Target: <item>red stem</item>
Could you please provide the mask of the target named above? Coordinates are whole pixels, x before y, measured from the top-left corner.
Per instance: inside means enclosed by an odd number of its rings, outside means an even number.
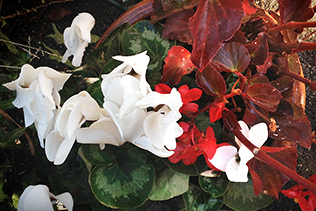
[[[104,33],[100,39],[97,43],[95,47],[96,48],[105,41],[108,36],[118,27],[125,23],[128,23],[133,24],[149,16],[153,11],[153,0],[143,0],[125,12],[118,18],[114,21]]]
[[[316,194],[316,184],[313,183],[307,179],[299,175],[299,174],[287,167],[282,164],[268,155],[265,151],[258,148],[254,145],[242,134],[240,130],[232,130],[233,134],[252,152],[256,158],[257,159],[267,164],[281,172],[289,177],[293,180],[305,187],[315,194]]]
[[[316,22],[290,22],[288,23],[282,24],[277,26],[270,29],[269,29],[268,33],[274,36],[278,33],[283,30],[293,30],[301,28],[316,27]]]

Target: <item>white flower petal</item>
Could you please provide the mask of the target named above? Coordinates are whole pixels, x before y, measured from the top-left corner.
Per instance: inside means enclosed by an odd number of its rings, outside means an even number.
[[[54,210],[51,203],[49,195],[49,190],[47,186],[43,185],[38,185],[36,186],[29,186],[25,189],[20,198],[18,205],[18,211],[31,211],[29,210],[36,211],[44,211],[42,210],[48,211],[52,211]]]
[[[229,160],[230,160],[236,156],[237,154],[237,148],[233,146],[220,146],[222,147],[218,147],[212,159],[209,159],[209,162],[215,167],[220,170],[224,172],[226,171],[226,166]]]
[[[74,145],[75,140],[75,136],[71,137],[69,138],[71,139],[65,139],[60,145],[58,149],[55,157],[54,162],[55,165],[59,165],[63,164],[71,150],[73,145]],[[46,149],[46,146],[45,147]]]
[[[254,145],[259,148],[263,145],[268,138],[268,128],[266,124],[264,123],[260,123],[258,124],[257,124],[252,127],[251,128],[249,132],[249,138]]]
[[[54,162],[55,159],[59,148],[61,144],[64,140],[65,138],[59,135],[56,131],[52,131],[47,137],[45,143],[45,152],[46,156],[49,161]]]
[[[158,148],[154,147],[148,139],[148,138],[143,136],[133,140],[133,142],[132,143],[138,147],[146,150],[156,155],[157,156],[164,158],[170,157],[174,152],[172,151],[170,151],[163,147],[162,148]]]
[[[123,145],[125,141],[123,139],[118,129],[116,124],[110,119],[104,118],[94,123],[87,128],[81,128],[77,130],[76,131],[76,135],[77,141],[78,143],[87,144],[111,144],[117,146]]]
[[[241,165],[241,164],[236,162],[236,158],[235,157],[228,161],[226,168],[226,174],[228,179],[233,182],[247,182],[248,180],[248,169],[247,165]]]
[[[73,199],[70,193],[66,192],[61,194],[60,194],[56,196],[53,195],[55,199],[59,200],[67,209],[68,211],[72,211],[73,209]]]

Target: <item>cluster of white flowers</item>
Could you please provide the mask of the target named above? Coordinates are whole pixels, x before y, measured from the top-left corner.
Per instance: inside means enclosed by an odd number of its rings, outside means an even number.
[[[101,88],[104,96],[103,109],[85,90],[71,97],[61,106],[59,92],[71,74],[61,73],[49,67],[40,67],[35,69],[29,64],[23,65],[18,79],[2,85],[11,90],[15,90],[17,95],[13,103],[17,108],[23,108],[26,128],[34,123],[38,132],[40,144],[45,150],[47,158],[56,165],[63,164],[76,141],[83,144],[99,144],[102,149],[108,144],[119,146],[126,142],[130,142],[139,147],[161,157],[169,157],[176,147],[176,139],[184,132],[177,122],[181,117],[179,110],[182,105],[181,94],[174,88],[170,94],[162,94],[152,91],[146,80],[146,71],[150,59],[145,52],[130,56],[116,56],[112,58],[123,62],[110,73],[102,76]],[[74,66],[80,66],[85,48],[91,40],[90,32],[94,25],[94,19],[89,13],[80,13],[73,21],[71,27],[66,28],[64,32],[64,39],[67,49],[62,60],[64,63],[70,55],[74,56],[72,62]],[[37,194],[44,198],[43,202],[44,210],[52,209],[49,197],[56,198],[62,200],[62,198],[51,194],[46,186],[29,186],[24,192],[21,197],[18,210],[31,210],[30,206],[35,202]],[[66,202],[68,209],[72,210],[72,198],[68,192]],[[88,127],[81,127],[87,121],[94,122]],[[71,206],[69,202],[71,197]]]

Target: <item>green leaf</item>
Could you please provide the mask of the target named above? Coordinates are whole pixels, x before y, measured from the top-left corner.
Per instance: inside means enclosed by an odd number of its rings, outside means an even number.
[[[104,74],[108,74],[109,73],[115,68],[119,65],[121,64],[121,62],[113,59],[110,59],[104,66],[102,69],[101,73],[100,74],[100,75]]]
[[[183,197],[185,204],[185,210],[188,211],[206,211],[210,210],[215,211],[219,210],[222,206],[223,202],[222,198],[217,198],[217,199],[212,197],[199,188],[191,184],[190,185],[189,189],[184,195],[183,193]]]
[[[2,40],[5,44],[11,53],[17,54],[19,53],[17,49],[14,45],[15,44],[12,44],[8,37],[4,34],[3,34],[1,30],[0,31],[0,39],[2,39]]]
[[[53,39],[54,39],[57,44],[63,44],[64,42],[63,36],[59,31],[54,23],[52,23],[52,27],[54,32],[54,34],[47,35],[47,37],[49,37]]]
[[[101,89],[101,85],[100,81],[97,81],[95,82],[89,86],[87,90],[92,97],[96,100],[100,107],[104,107],[103,106],[104,97]]]
[[[228,179],[227,179],[226,175],[223,174],[219,177],[212,177],[214,178],[209,177],[199,176],[199,183],[203,190],[211,194],[212,197],[217,198],[223,195],[225,192],[229,183]]]
[[[107,145],[102,151],[99,146],[100,145],[94,144],[84,144],[86,145],[81,145],[81,146],[78,153],[79,153],[80,157],[86,162],[87,161],[92,165],[111,165],[114,161],[115,163],[116,156],[113,152],[117,150],[115,146]]]
[[[167,166],[168,166],[175,171],[180,173],[185,174],[192,176],[197,176],[208,168],[204,158],[203,156],[199,156],[197,160],[194,164],[188,165],[183,164],[182,160],[177,163],[172,163],[167,159],[163,159],[163,160]]]
[[[162,170],[156,175],[155,184],[149,197],[149,199],[154,201],[167,200],[184,193],[188,190],[189,186],[189,175],[182,174],[174,171],[169,168],[165,168]]]
[[[141,206],[147,199],[153,186],[155,175],[153,166],[146,164],[146,158],[140,149],[127,145],[130,147],[126,150],[122,150],[116,160],[111,166],[105,165],[97,165],[90,173],[89,181],[92,191],[97,199],[103,204],[109,207],[126,209]]]
[[[4,203],[8,198],[9,200],[9,196],[3,192],[2,188],[3,188],[5,181],[4,171],[3,173],[1,170],[0,175],[0,203]]]
[[[7,110],[15,107],[13,106],[12,102],[14,101],[14,98],[10,98],[10,99],[1,100],[0,103],[0,108],[3,110]]]
[[[162,38],[160,32],[156,29],[160,25],[152,25],[147,21],[139,21],[135,26],[128,29],[122,34],[122,47],[127,55],[132,55],[143,52],[143,51],[147,50],[147,54],[150,58],[150,62],[148,68],[147,74],[148,80],[151,85],[154,85],[153,82],[156,84],[159,82],[161,75],[160,71],[162,67],[163,62],[167,56],[168,51],[175,43]]]
[[[235,210],[242,211],[247,211],[258,210],[267,206],[273,202],[274,198],[270,196],[262,194],[262,193],[257,196],[254,193],[252,181],[250,178],[247,183],[235,183],[233,182],[229,183],[227,190],[223,196],[225,205]]]

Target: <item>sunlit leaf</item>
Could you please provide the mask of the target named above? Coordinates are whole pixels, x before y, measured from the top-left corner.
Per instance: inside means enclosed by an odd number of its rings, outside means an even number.
[[[199,87],[203,89],[206,94],[219,97],[223,97],[226,93],[226,84],[224,79],[222,75],[216,70],[211,66],[209,65],[202,71],[204,72],[199,72],[199,70],[196,74],[196,82]]]
[[[217,0],[200,0],[197,10],[195,14],[190,20],[190,26],[193,39],[193,49],[191,59],[192,61],[198,68],[203,69],[214,57],[220,48],[223,42],[230,39],[239,28],[241,24],[241,20],[244,14],[242,9],[242,5],[240,0],[221,1]]]
[[[223,202],[222,198],[213,198],[213,197],[194,185],[191,184],[188,191],[184,194],[183,193],[183,197],[185,204],[185,210],[188,211],[195,211],[197,210],[202,211],[206,211],[210,210],[215,211],[219,210],[222,206]]]
[[[252,159],[248,163],[252,177],[253,182],[254,192],[257,196],[260,192],[277,198],[280,191],[282,187],[289,179],[289,177],[267,164],[263,162],[256,159]],[[273,158],[277,161],[289,168],[295,171],[296,166],[297,162],[297,153],[295,147],[271,148],[273,147],[262,147],[261,149],[267,152],[267,154]]]
[[[183,75],[191,73],[195,66],[192,63],[190,59],[190,52],[181,46],[174,46],[169,50],[168,55],[165,60],[165,64],[163,68],[163,75],[161,81],[161,82],[171,86],[177,85],[180,82]]]
[[[267,34],[262,32],[263,33],[259,33],[257,38],[249,44],[245,45],[245,46],[249,51],[249,53],[251,57],[251,62],[256,65],[260,65],[259,66],[264,64],[267,58],[269,50],[268,43],[268,38]]]
[[[247,183],[241,182],[230,182],[228,186],[227,190],[223,196],[224,202],[225,205],[235,210],[241,211],[258,210],[265,207],[271,203],[273,202],[274,198],[263,194],[259,194],[257,197],[255,194],[253,188],[252,180],[250,178]]]
[[[281,19],[283,23],[286,23],[291,21],[304,22],[308,20],[313,17],[314,13],[312,9],[310,8],[311,0],[279,0],[278,3],[279,3],[280,15]]]
[[[199,3],[199,0],[178,0],[180,1],[174,0],[155,0],[153,4],[153,9],[154,9],[153,13],[151,17],[151,22],[154,23],[155,23],[160,20],[171,15],[176,12],[178,12],[182,10],[191,8],[195,6]]]
[[[312,136],[312,131],[310,122],[305,114],[300,117],[295,117],[287,115],[285,115],[277,113],[270,113],[271,117],[273,117],[276,121],[277,130],[269,134],[272,138],[283,141],[287,141],[295,143],[297,143],[302,146],[308,148],[311,146]]]
[[[250,56],[248,50],[244,46],[244,45],[237,43],[224,43],[212,61],[211,64],[217,67],[215,68],[221,71],[234,72],[242,72],[248,67],[250,60]]]
[[[282,96],[280,92],[275,88],[268,84],[264,84],[258,83],[253,85],[248,88],[245,94],[248,99],[254,103],[270,111],[276,111],[278,105]]]
[[[164,27],[162,35],[163,38],[167,39],[171,39],[178,40],[185,43],[192,44],[193,44],[193,41],[192,36],[190,31],[189,20],[194,14],[196,12],[192,9],[188,9],[172,14],[171,16],[167,17]]]
[[[167,200],[184,193],[188,190],[189,186],[189,175],[179,173],[179,172],[174,171],[167,167],[162,170],[156,175],[155,184],[149,196],[149,199],[155,201]]]

